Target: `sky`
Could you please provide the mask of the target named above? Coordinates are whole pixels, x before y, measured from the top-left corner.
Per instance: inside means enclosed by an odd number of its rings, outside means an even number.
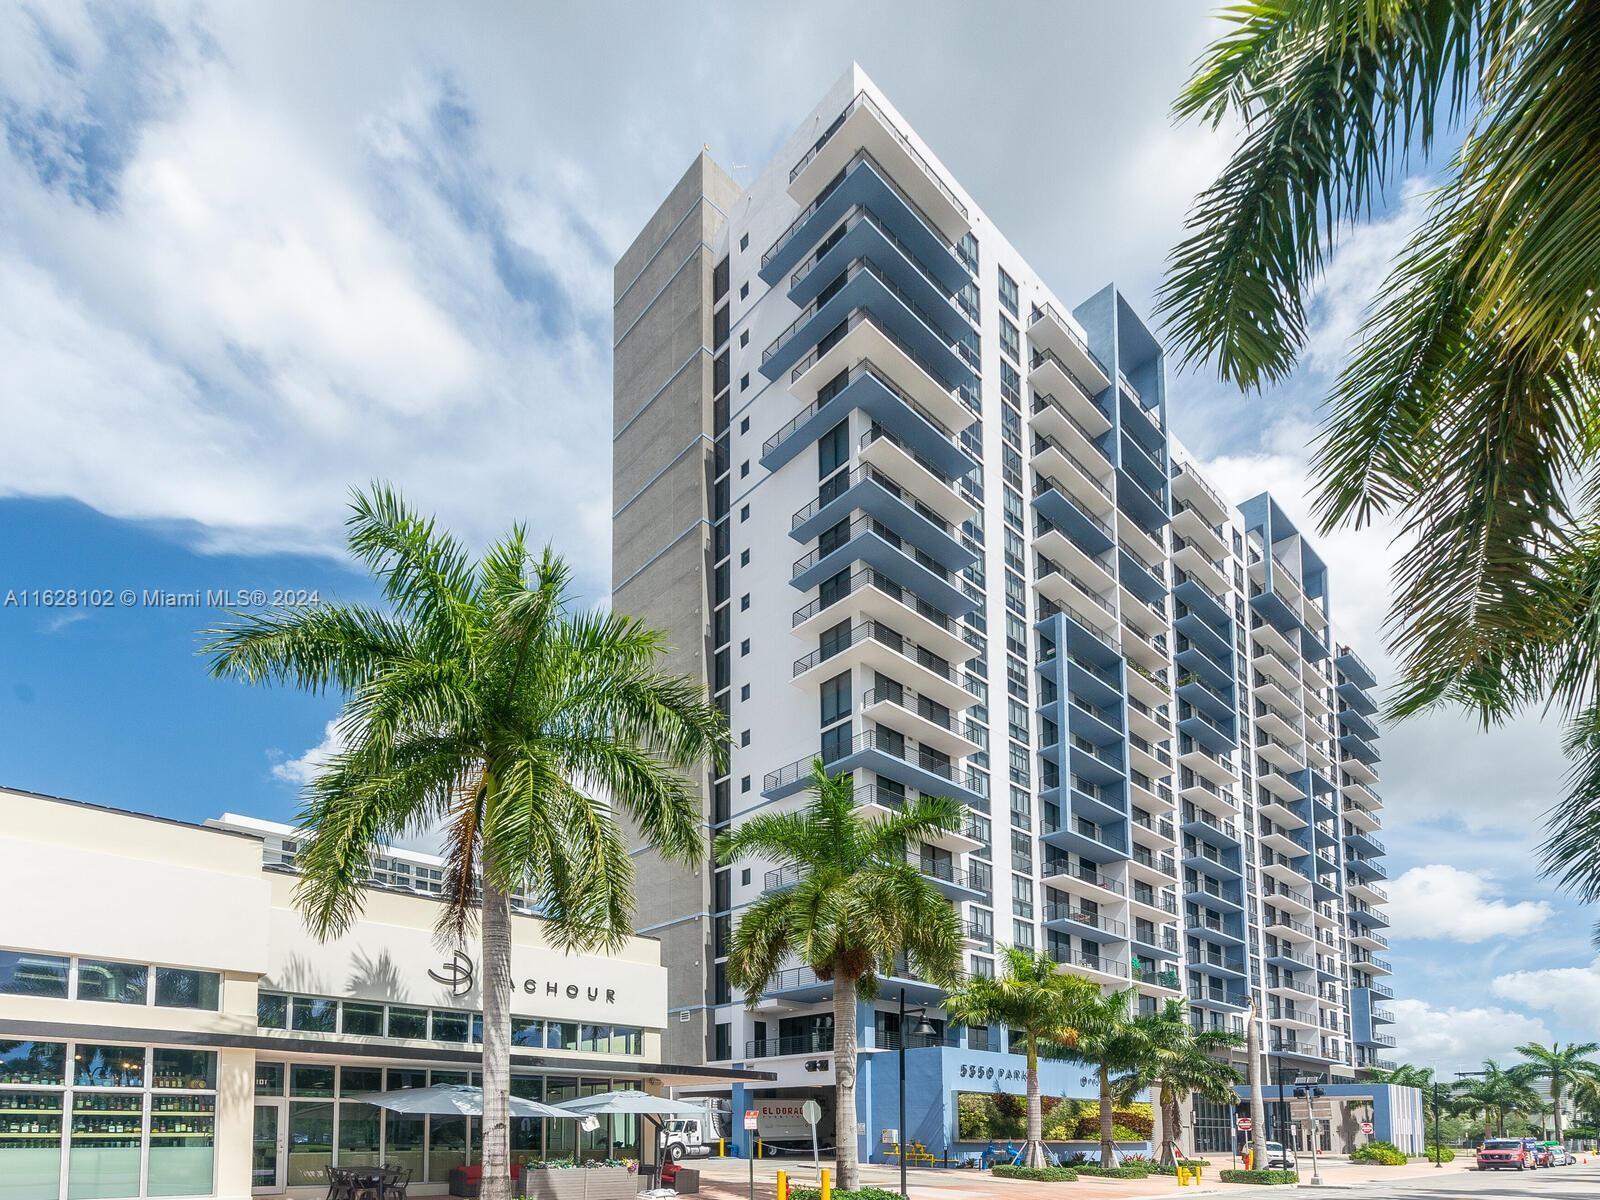
[[[1084,298],[1112,279],[1146,312],[1189,203],[1226,160],[1230,132],[1172,125],[1168,106],[1215,27],[1195,3],[920,3],[484,5],[11,3],[0,11],[0,784],[198,820],[229,810],[288,820],[328,738],[337,700],[212,680],[200,650],[219,589],[366,601],[373,589],[340,555],[349,489],[382,478],[478,546],[519,518],[572,558],[584,596],[603,602],[609,569],[610,266],[702,145],[744,182],[855,58],[1061,297]],[[1381,743],[1399,1058],[1454,1071],[1528,1041],[1587,1039],[1600,1027],[1600,972],[1585,913],[1537,876],[1541,814],[1563,789],[1559,725],[1530,717],[1487,735],[1456,714],[1436,714],[1387,729]],[[1268,489],[1309,529],[1307,459],[1322,397],[1395,250],[1420,217],[1426,165],[1405,172],[1370,221],[1344,233],[1317,295],[1302,369],[1271,393],[1243,396],[1199,369],[1171,379],[1170,422],[1234,500]],[[1323,536],[1336,626],[1389,679],[1381,634],[1393,548],[1382,529]],[[42,606],[32,593],[75,588],[114,602]],[[198,607],[159,603],[162,594],[198,591]]]

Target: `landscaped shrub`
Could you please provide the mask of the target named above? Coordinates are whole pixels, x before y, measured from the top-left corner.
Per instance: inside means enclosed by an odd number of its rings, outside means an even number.
[[[1011,1093],[960,1092],[958,1096],[958,1139],[963,1142],[1020,1141],[1026,1137],[1026,1097]],[[1043,1138],[1051,1142],[1082,1140],[1098,1141],[1100,1135],[1098,1100],[1042,1096]],[[1153,1113],[1150,1104],[1132,1104],[1113,1111],[1113,1138],[1121,1142],[1150,1140],[1153,1130]]]
[[[1146,1112],[1135,1109],[1113,1109],[1113,1138],[1118,1141],[1148,1141],[1153,1133],[1153,1117],[1146,1106]],[[1094,1104],[1085,1112],[1080,1113],[1074,1132],[1075,1140],[1098,1140],[1100,1136],[1100,1123],[1098,1105]]]
[[[1222,1182],[1246,1184],[1274,1185],[1298,1183],[1299,1177],[1297,1171],[1280,1169],[1266,1170],[1227,1169],[1219,1172],[1219,1177]]]
[[[1071,1169],[1060,1167],[1036,1167],[1014,1166],[1001,1164],[993,1167],[990,1173],[996,1177],[1029,1181],[1052,1182],[1072,1182],[1078,1178],[1077,1172]]]
[[[1430,1146],[1426,1154],[1421,1156],[1431,1162],[1439,1162],[1448,1163],[1454,1161],[1456,1154],[1455,1150],[1447,1146],[1441,1146],[1436,1149]]]
[[[1385,1141],[1373,1141],[1365,1144],[1351,1151],[1349,1157],[1351,1162],[1358,1163],[1391,1166],[1404,1165],[1407,1160],[1405,1153],[1392,1143]]]
[[[1105,1167],[1096,1165],[1086,1165],[1075,1168],[1079,1174],[1096,1177],[1120,1179],[1143,1179],[1148,1176],[1149,1171],[1139,1166],[1130,1165]]]
[[[864,1187],[856,1190],[832,1190],[831,1195],[836,1200],[901,1200],[899,1192],[873,1187]],[[820,1200],[820,1190],[815,1187],[790,1185],[789,1194],[791,1200]]]

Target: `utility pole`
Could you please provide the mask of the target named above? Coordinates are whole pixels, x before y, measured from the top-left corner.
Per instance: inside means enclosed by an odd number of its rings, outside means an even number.
[[[1264,1169],[1267,1157],[1267,1136],[1264,1117],[1265,1113],[1261,1075],[1262,1065],[1259,1018],[1255,1000],[1252,995],[1247,1017],[1247,1040],[1248,1076],[1252,1122],[1252,1168]]]

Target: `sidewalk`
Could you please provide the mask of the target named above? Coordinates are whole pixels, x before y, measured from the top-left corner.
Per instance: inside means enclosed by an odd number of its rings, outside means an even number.
[[[1175,1178],[1153,1174],[1142,1180],[1120,1180],[1083,1177],[1073,1183],[1043,1183],[995,1178],[987,1172],[956,1169],[943,1170],[909,1169],[907,1176],[911,1200],[1146,1200],[1165,1200],[1177,1196],[1200,1196],[1243,1191],[1259,1195],[1257,1185],[1223,1184],[1218,1175],[1234,1164],[1230,1158],[1209,1157],[1201,1186],[1179,1187]],[[1421,1176],[1443,1178],[1449,1173],[1463,1172],[1473,1164],[1469,1155],[1438,1168],[1423,1159],[1396,1168],[1352,1163],[1342,1158],[1319,1159],[1319,1174],[1328,1189]],[[713,1200],[747,1200],[749,1193],[749,1163],[744,1159],[711,1160],[685,1163],[702,1171],[701,1195]],[[810,1162],[765,1160],[755,1162],[755,1200],[776,1200],[776,1170],[786,1170],[791,1185],[815,1186],[815,1177]],[[899,1169],[894,1165],[862,1164],[862,1185],[899,1192]],[[1311,1169],[1309,1157],[1301,1165],[1302,1187],[1309,1187]]]

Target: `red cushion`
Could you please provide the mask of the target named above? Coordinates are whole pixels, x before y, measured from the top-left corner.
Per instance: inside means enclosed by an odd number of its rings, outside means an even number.
[[[466,1180],[471,1183],[477,1183],[481,1181],[482,1170],[481,1165],[471,1165],[457,1168],[463,1172]]]

